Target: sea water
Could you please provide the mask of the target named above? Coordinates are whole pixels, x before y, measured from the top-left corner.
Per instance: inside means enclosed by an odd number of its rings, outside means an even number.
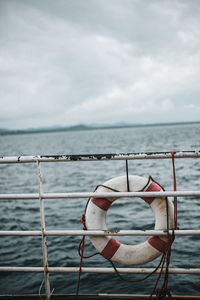
[[[0,135],[0,156],[41,155],[110,153],[131,153],[129,152],[196,150],[200,150],[200,124],[195,124],[185,125],[157,126],[79,131],[72,131],[48,133],[5,135]],[[43,191],[49,193],[64,192],[90,192],[98,185],[114,177],[126,174],[125,161],[94,161],[90,162],[76,161],[78,162],[50,163],[42,163]],[[133,198],[123,198],[116,201],[108,211],[107,216],[107,228],[117,230],[154,229],[154,219],[153,212],[141,199]],[[41,267],[42,263],[41,237],[24,237],[0,237],[0,266]],[[39,200],[0,200],[0,230],[40,230],[40,221]],[[116,274],[107,274],[83,273],[81,277],[80,294],[115,293],[144,293],[149,294],[152,290],[157,276],[153,275],[145,281],[132,283],[120,280]],[[45,201],[46,230],[53,230],[82,229],[82,225],[77,220],[84,211],[87,199],[53,199]],[[18,164],[0,165],[0,193],[38,193],[37,168],[36,163],[29,164]],[[49,267],[79,267],[80,260],[77,249],[82,237],[48,237]],[[0,277],[0,294],[38,294],[40,287],[42,292],[43,273],[1,272]],[[173,190],[172,163],[170,159],[165,160],[139,160],[129,161],[129,174],[144,176],[151,176],[168,190]],[[186,237],[176,237],[173,246],[170,267],[185,268],[199,268],[200,254],[200,238],[196,236],[188,236]],[[191,159],[176,159],[177,185],[177,190],[200,190],[200,159],[189,158]],[[200,201],[199,197],[179,197],[178,202],[178,223],[180,229],[199,229]],[[173,294],[200,295],[200,275],[169,275],[169,286]],[[64,273],[50,273],[51,288],[55,294],[74,294],[76,290],[78,274]],[[111,263],[99,255],[97,255],[89,259],[84,259],[84,266],[97,267],[111,267]],[[121,242],[129,244],[136,244],[143,241],[148,237],[118,237]],[[88,237],[86,239],[85,256],[96,252]],[[145,275],[122,275],[130,280],[136,280],[141,278]],[[158,259],[141,267],[156,267],[161,259]],[[120,268],[125,266],[117,264]]]

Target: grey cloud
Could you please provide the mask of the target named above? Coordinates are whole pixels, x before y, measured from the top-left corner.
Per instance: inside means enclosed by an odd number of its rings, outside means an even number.
[[[27,127],[59,124],[66,125],[80,122],[111,122],[127,120],[132,121],[132,114],[137,123],[143,118],[148,118],[148,122],[159,120],[165,116],[166,120],[172,121],[176,118],[180,119],[179,111],[181,106],[182,118],[188,120],[187,109],[190,100],[194,105],[199,98],[200,54],[199,50],[200,42],[199,38],[200,20],[199,1],[191,0],[166,1],[124,0],[78,0],[58,1],[48,0],[38,1],[13,0],[5,1],[0,1],[0,98],[2,109],[0,113],[0,127]],[[198,119],[198,115],[195,106],[190,106],[190,120]],[[146,114],[152,108],[151,115]]]

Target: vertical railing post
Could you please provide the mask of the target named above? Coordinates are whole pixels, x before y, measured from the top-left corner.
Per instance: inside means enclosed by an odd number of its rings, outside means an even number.
[[[40,207],[40,220],[41,224],[42,242],[43,261],[44,271],[44,280],[45,284],[46,300],[50,300],[51,296],[50,284],[48,266],[48,252],[47,239],[45,233],[46,228],[45,225],[45,217],[44,204],[44,200],[42,197],[42,191],[43,193],[42,186],[42,179],[41,164],[38,160],[37,162],[38,178],[39,193]]]

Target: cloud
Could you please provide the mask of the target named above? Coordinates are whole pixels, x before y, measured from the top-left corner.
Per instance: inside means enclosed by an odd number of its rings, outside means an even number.
[[[184,105],[185,110],[186,109],[193,110],[200,110],[200,105],[197,105],[192,103],[190,104]]]
[[[53,124],[67,125],[76,124],[82,122],[87,123],[116,122],[125,120],[139,122],[144,119],[148,122],[181,120],[179,121],[200,119],[193,109],[189,117],[185,109],[192,104],[197,105],[199,100],[200,54],[199,50],[200,42],[199,38],[200,14],[198,1],[170,0],[161,2],[156,0],[149,2],[143,1],[118,0],[54,1],[35,1],[13,0],[0,2],[0,100],[1,104],[0,117],[0,127],[20,128],[55,125]]]

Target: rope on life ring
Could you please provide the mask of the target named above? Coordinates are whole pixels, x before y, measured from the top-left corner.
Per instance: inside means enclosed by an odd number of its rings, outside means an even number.
[[[159,256],[167,250],[171,241],[169,236],[153,236],[144,242],[136,245],[128,245],[121,243],[116,239],[110,236],[91,236],[90,238],[94,246],[103,257],[112,261],[127,265],[137,265],[144,264],[153,260]],[[111,192],[111,190],[117,190],[123,192],[127,192],[127,180],[126,176],[120,176],[107,181],[102,185],[98,186],[95,192],[97,193],[97,197],[89,199],[85,214],[85,223],[87,230],[107,230],[106,221],[106,217],[107,211],[113,202],[119,198],[98,198],[98,193],[107,192]],[[174,228],[174,208],[173,203],[171,200],[164,197],[144,197],[143,200],[151,206],[155,216],[155,230],[168,230]],[[162,191],[163,189],[160,184],[154,181],[151,177],[147,178],[133,175],[129,175],[129,191],[132,192],[143,191],[150,192],[154,192]]]

